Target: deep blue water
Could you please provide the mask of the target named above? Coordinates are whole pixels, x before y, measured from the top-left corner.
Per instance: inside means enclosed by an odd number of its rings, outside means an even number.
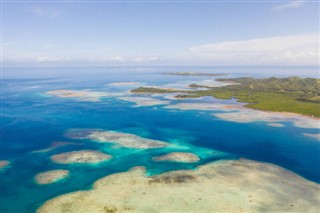
[[[320,130],[298,128],[289,123],[283,128],[268,127],[265,122],[256,122],[247,124],[223,121],[211,115],[213,111],[186,111],[165,109],[161,106],[133,107],[134,103],[122,101],[115,97],[106,97],[97,102],[89,102],[48,96],[44,92],[57,89],[91,89],[95,91],[122,92],[130,88],[106,86],[109,82],[130,81],[140,82],[146,85],[162,85],[199,79],[205,79],[209,77],[190,77],[161,75],[162,72],[185,71],[211,72],[218,73],[230,73],[230,77],[247,76],[263,77],[295,75],[317,77],[317,71],[311,69],[295,70],[291,72],[279,72],[279,68],[271,69],[261,68],[262,72],[256,72],[251,68],[170,67],[160,68],[149,67],[145,68],[113,67],[115,68],[4,68],[1,86],[1,159],[12,161],[11,167],[1,172],[1,207],[0,212],[34,212],[38,206],[48,199],[61,194],[77,190],[90,189],[92,183],[99,178],[114,173],[128,170],[134,166],[146,166],[149,175],[157,174],[165,171],[177,169],[192,169],[204,163],[222,159],[233,159],[244,158],[273,163],[290,170],[312,181],[320,183],[320,142],[314,139],[305,137],[301,133],[316,133]],[[114,149],[110,145],[93,143],[89,141],[72,140],[64,137],[65,131],[71,128],[98,128],[136,134],[144,137],[166,141],[175,145],[165,149],[140,150],[124,148]],[[52,163],[49,158],[53,154],[82,149],[89,149],[100,150],[115,156],[110,161],[96,165],[60,165]],[[200,163],[186,164],[153,162],[150,158],[170,151],[189,151],[198,154],[201,158]],[[69,179],[49,185],[41,186],[34,183],[33,179],[36,174],[51,169],[67,169],[71,171]],[[46,148],[54,141],[71,141],[85,143],[81,146],[65,146],[47,153],[30,153],[35,150]],[[219,100],[212,100],[218,102],[232,102],[232,100],[223,101]],[[215,150],[215,155],[207,154]],[[183,99],[171,103],[183,102]]]

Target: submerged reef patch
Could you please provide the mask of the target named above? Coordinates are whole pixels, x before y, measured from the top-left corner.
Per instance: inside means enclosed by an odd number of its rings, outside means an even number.
[[[247,123],[259,121],[269,122],[273,123],[276,122],[280,122],[287,121],[292,122],[294,126],[302,128],[320,128],[320,120],[316,118],[313,118],[306,116],[299,115],[291,113],[271,112],[262,111],[258,110],[245,109],[241,109],[241,110],[235,112],[221,113],[215,113],[213,114],[214,116],[224,120],[243,123]]]
[[[75,151],[58,154],[51,156],[51,160],[56,163],[60,164],[64,164],[83,163],[99,163],[108,160],[112,158],[112,156],[104,153],[92,150],[82,150],[80,151]]]
[[[119,132],[111,131],[107,131],[95,129],[71,129],[67,131],[66,136],[70,138],[77,139],[85,139],[103,143],[114,143],[121,147],[134,148],[144,149],[155,148],[160,148],[170,145],[167,143],[162,141],[145,138],[141,137],[137,135]]]
[[[78,99],[82,101],[95,102],[100,101],[100,98],[108,96],[110,96],[110,94],[105,92],[99,92],[87,90],[51,90],[53,91],[48,91],[47,94],[63,98],[74,98]]]
[[[9,164],[10,166],[10,161],[4,160],[0,160],[0,171],[4,170],[4,169],[8,168]]]
[[[316,139],[317,140],[320,142],[320,136],[319,132],[318,134],[304,133],[303,134],[304,136]]]
[[[153,161],[169,161],[173,162],[188,163],[192,163],[197,162],[201,159],[198,156],[192,153],[182,152],[173,152],[161,156],[155,157],[152,158]]]
[[[130,97],[122,97],[118,99],[130,102],[134,102],[136,104],[133,106],[137,107],[146,106],[165,105],[166,105],[170,103],[169,101],[158,100],[158,99],[147,97],[139,97],[134,96]]]
[[[284,127],[284,124],[278,123],[269,123],[266,125],[270,126],[275,127]]]
[[[52,143],[50,147],[43,149],[32,151],[32,153],[42,153],[51,151],[57,149],[57,148],[69,145],[74,145],[78,146],[79,145],[83,145],[83,143],[68,142],[60,141],[56,141]]]
[[[52,170],[50,171],[42,172],[36,175],[35,178],[34,177],[36,183],[41,185],[44,184],[49,184],[60,181],[61,180],[69,176],[69,171],[67,170]]]
[[[136,212],[254,212],[317,212],[320,200],[320,186],[278,166],[246,160],[228,160],[219,161],[201,166],[196,170],[184,170],[168,172],[153,176],[146,176],[144,169],[133,169],[127,172],[110,175],[95,182],[93,189],[86,191],[79,191],[59,196],[46,202],[38,209],[38,213],[73,212],[79,212],[79,208],[83,212],[125,212],[129,211]]]
[[[189,110],[201,110],[218,111],[232,111],[240,109],[242,107],[239,105],[230,105],[226,104],[208,103],[180,103],[176,104],[163,107],[169,109]]]

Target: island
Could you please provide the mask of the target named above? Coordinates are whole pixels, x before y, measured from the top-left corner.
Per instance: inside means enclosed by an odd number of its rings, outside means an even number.
[[[211,96],[220,99],[225,99],[236,98],[240,102],[246,103],[245,106],[250,108],[278,112],[288,112],[311,116],[314,117],[320,117],[320,96],[319,92],[320,84],[320,79],[310,78],[291,77],[285,78],[278,78],[273,77],[269,78],[224,78],[216,79],[217,81],[234,83],[234,84],[218,87],[211,87],[194,84],[189,85],[194,90],[170,90],[158,88],[146,87],[141,87],[131,90],[132,93],[147,93],[152,94],[177,93],[175,98],[193,98],[207,96]],[[197,90],[197,88],[206,88],[201,90]]]
[[[43,172],[40,173],[35,176],[35,182],[40,185],[47,184],[49,184],[57,182],[64,179],[69,176],[69,172],[68,170],[64,170],[58,169],[60,170],[54,170]]]

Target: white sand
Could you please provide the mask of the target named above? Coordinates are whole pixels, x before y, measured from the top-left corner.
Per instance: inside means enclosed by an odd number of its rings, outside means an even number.
[[[289,171],[273,165],[244,160],[237,161],[229,160],[212,163],[202,166],[194,171],[186,170],[169,172],[151,177],[146,177],[143,168],[137,168],[132,171],[111,175],[96,181],[92,190],[75,192],[59,196],[48,201],[38,209],[38,213],[47,213],[66,212],[83,213],[92,212],[96,213],[115,212],[193,212],[201,213],[222,212],[311,212],[318,212],[320,200],[320,188],[318,184],[309,181]]]
[[[104,153],[92,150],[83,150],[81,151],[75,151],[58,154],[51,156],[51,160],[56,163],[60,164],[64,164],[83,163],[99,163],[108,160],[112,158],[112,156]]]
[[[197,162],[201,159],[198,156],[192,153],[182,152],[173,152],[161,156],[153,157],[152,160],[155,161],[167,161],[171,162],[188,163],[192,163]]]
[[[45,184],[49,184],[60,181],[60,180],[64,179],[69,176],[69,171],[67,170],[52,170],[50,171],[42,172],[36,175],[35,178],[36,183],[41,184],[39,185]]]

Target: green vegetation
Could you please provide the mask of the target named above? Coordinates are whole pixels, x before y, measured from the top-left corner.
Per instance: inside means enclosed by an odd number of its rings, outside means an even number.
[[[193,84],[190,85],[191,88],[207,88],[207,90],[198,90],[186,91],[178,90],[174,91],[172,90],[168,91],[164,89],[157,89],[143,88],[144,93],[158,93],[155,91],[159,90],[159,93],[176,92],[180,92],[183,94],[178,94],[176,98],[188,98],[195,97],[210,96],[221,99],[229,99],[233,97],[237,99],[240,102],[245,102],[249,104],[245,105],[250,108],[271,111],[290,112],[313,116],[320,117],[320,79],[292,77],[288,78],[273,78],[262,79],[246,78],[224,79],[218,79],[219,81],[228,82],[233,82],[237,84],[214,88]]]

